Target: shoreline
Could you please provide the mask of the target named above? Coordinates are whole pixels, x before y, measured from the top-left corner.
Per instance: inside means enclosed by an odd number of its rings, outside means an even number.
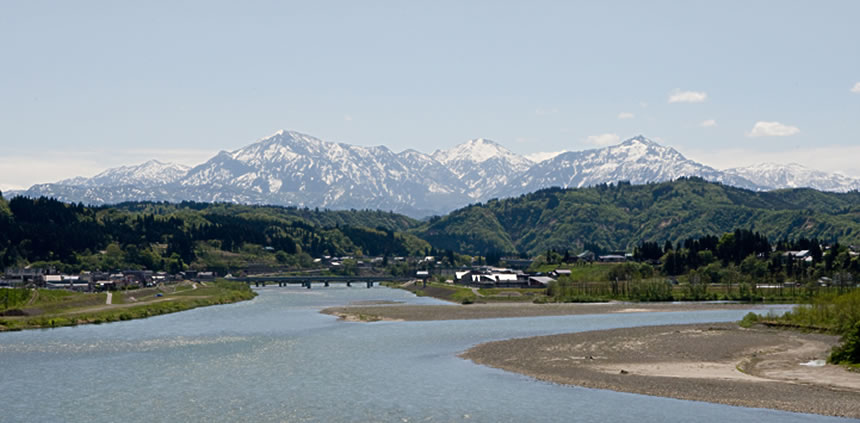
[[[733,323],[720,323],[637,327],[504,340],[479,344],[462,353],[460,357],[484,365],[529,376],[542,381],[582,387],[731,405],[854,418],[860,418],[860,374],[835,365],[813,366],[814,360],[825,360],[830,349],[838,343],[838,336],[760,328],[744,329]]]
[[[319,312],[336,316],[344,320],[355,321],[413,321],[460,320],[575,315],[621,313],[666,312],[723,310],[747,310],[757,308],[761,305],[734,303],[562,303],[544,304],[522,303],[499,303],[460,305],[352,305],[326,308]]]
[[[184,282],[175,286],[172,293],[159,288],[153,289],[149,288],[138,291],[122,291],[112,292],[105,302],[93,306],[91,298],[71,302],[65,306],[62,302],[40,306],[47,309],[60,308],[51,312],[39,313],[39,306],[17,311],[26,313],[19,315],[0,316],[0,333],[25,330],[44,329],[91,324],[98,324],[139,319],[190,310],[195,308],[235,303],[250,300],[258,295],[253,290],[236,289],[216,284],[212,284],[199,288],[194,284]],[[130,295],[127,303],[116,303],[117,294],[151,294],[155,292],[161,293],[162,297],[148,297],[150,300],[139,300]],[[176,286],[189,285],[186,290],[176,292]]]

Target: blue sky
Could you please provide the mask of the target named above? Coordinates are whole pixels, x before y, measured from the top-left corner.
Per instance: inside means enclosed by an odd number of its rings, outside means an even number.
[[[792,162],[860,177],[860,2],[763,1],[603,2],[404,1],[224,2],[210,1],[132,2],[8,1],[0,5],[0,189],[12,189],[79,175],[90,176],[108,167],[156,159],[196,165],[221,150],[234,150],[283,128],[300,131],[327,140],[430,152],[479,137],[492,139],[519,153],[586,149],[642,134],[676,148],[690,158],[721,168],[765,161]]]

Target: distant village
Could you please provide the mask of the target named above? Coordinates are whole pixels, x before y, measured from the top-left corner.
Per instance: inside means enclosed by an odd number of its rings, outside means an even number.
[[[74,275],[61,273],[52,268],[25,267],[21,268],[9,267],[0,277],[0,287],[33,287],[93,292],[141,288],[187,280],[198,281],[209,281],[220,278],[233,279],[233,274],[220,275],[211,271],[185,271],[173,274],[148,270],[118,270],[110,272],[86,271]],[[392,262],[407,264],[414,279],[426,280],[432,277],[443,277],[447,283],[486,288],[534,288],[545,287],[556,278],[570,274],[570,270],[558,269],[550,273],[526,272],[534,260],[511,257],[501,258],[508,267],[480,265],[456,267],[446,267],[433,256],[419,257],[392,257]],[[339,257],[323,256],[313,260],[317,268],[303,271],[308,275],[335,274],[348,262],[354,263],[358,274],[368,276],[383,274],[385,257],[371,257],[357,258],[350,256]],[[613,254],[598,256],[588,250],[574,257],[576,261],[584,263],[599,262],[622,262],[633,259],[631,254]],[[265,267],[249,269],[247,276],[276,276],[275,269]]]
[[[500,261],[506,267],[483,265],[448,267],[434,256],[414,257],[359,257],[345,256],[341,257],[323,256],[312,260],[316,268],[302,270],[300,274],[314,276],[337,275],[349,263],[354,266],[355,275],[366,277],[385,275],[387,262],[405,264],[409,270],[407,276],[426,281],[433,278],[453,284],[481,288],[545,288],[552,282],[560,278],[571,275],[571,270],[560,267],[546,273],[526,271],[533,265],[533,260],[514,257],[502,257]],[[110,272],[94,271],[85,271],[75,275],[61,273],[52,268],[19,268],[9,267],[0,277],[0,287],[33,287],[93,292],[142,288],[188,280],[200,282],[212,281],[218,278],[235,279],[233,274],[220,275],[216,272],[188,270],[173,274],[148,270],[118,270]],[[602,255],[598,255],[590,251],[566,257],[565,265],[585,265],[595,263],[622,263],[635,260],[633,254],[622,252],[614,252]],[[243,276],[263,277],[270,276],[284,276],[283,272],[276,268],[252,265],[242,272]],[[785,256],[796,262],[812,262],[812,257],[809,250],[781,252]],[[860,255],[856,246],[850,246],[851,258]],[[830,278],[823,277],[818,282],[826,286]]]

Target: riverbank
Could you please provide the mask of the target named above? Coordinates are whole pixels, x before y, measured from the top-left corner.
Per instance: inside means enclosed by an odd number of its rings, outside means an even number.
[[[17,307],[0,310],[0,332],[27,329],[34,329],[104,323],[123,320],[130,320],[183,311],[206,306],[233,303],[254,298],[257,294],[245,284],[234,282],[219,281],[200,284],[188,281],[170,285],[162,285],[152,288],[106,293],[79,293],[64,291],[30,290],[30,298]]]
[[[860,373],[850,372],[841,366],[823,365],[815,360],[825,360],[831,348],[838,343],[838,336],[758,328],[744,329],[733,323],[641,327],[535,337],[486,343],[471,348],[460,356],[477,363],[527,375],[544,381],[593,388],[757,408],[767,408],[806,413],[860,418]]]
[[[403,305],[334,307],[323,309],[322,313],[334,315],[346,320],[357,321],[407,321],[458,320],[573,315],[619,313],[662,312],[720,310],[748,310],[754,307],[748,304],[709,303],[614,303],[563,303],[543,304],[521,303],[503,303],[460,305]]]

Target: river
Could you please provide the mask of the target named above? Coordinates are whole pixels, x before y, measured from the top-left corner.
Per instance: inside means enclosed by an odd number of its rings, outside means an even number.
[[[486,367],[458,358],[457,354],[478,343],[508,338],[630,326],[739,320],[744,311],[723,311],[594,315],[460,321],[349,323],[318,312],[321,308],[368,300],[390,300],[425,304],[438,302],[395,289],[333,286],[309,290],[297,287],[260,289],[258,298],[243,303],[203,308],[145,319],[106,324],[0,334],[0,422],[177,422],[181,421],[318,422],[692,422],[753,421],[757,422],[844,421],[836,418],[728,406],[557,385]]]

